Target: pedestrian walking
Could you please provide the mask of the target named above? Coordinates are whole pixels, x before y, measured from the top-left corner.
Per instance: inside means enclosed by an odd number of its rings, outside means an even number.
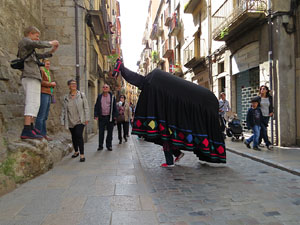
[[[52,139],[47,134],[46,121],[47,121],[51,103],[53,98],[53,91],[56,85],[56,82],[52,81],[52,79],[50,73],[50,60],[46,59],[44,62],[45,66],[41,68],[42,77],[41,88],[41,98],[39,111],[36,119],[35,128],[40,131],[41,134],[46,140],[51,141]]]
[[[219,116],[221,129],[223,133],[224,138],[226,138],[225,132],[226,124],[225,116],[226,112],[228,112],[230,111],[230,107],[229,103],[226,99],[226,94],[223,92],[220,93],[219,104]]]
[[[251,109],[250,107],[247,113],[247,118],[246,120],[248,129],[252,129],[253,133],[253,135],[249,138],[244,141],[245,145],[249,148],[251,148],[250,145],[251,142],[253,142],[253,149],[259,151],[261,150],[258,146],[259,137],[261,128],[262,118],[262,112],[259,105],[260,103],[259,97],[256,97],[251,100]]]
[[[200,160],[216,163],[226,163],[226,154],[225,145],[219,122],[219,103],[214,94],[207,89],[166,72],[156,69],[145,76],[140,75],[127,69],[119,59],[112,75],[115,76],[120,72],[124,79],[131,84],[137,86],[141,91],[136,107],[133,125],[132,134],[139,135],[147,141],[164,146],[164,152],[171,151],[167,153],[166,163],[161,165],[163,167],[169,167],[174,165],[167,158],[177,149],[191,151],[195,153]]]
[[[270,93],[269,89],[266,85],[262,85],[260,88],[259,97],[260,105],[263,117],[262,115],[262,118],[261,129],[258,144],[259,142],[259,146],[262,147],[261,143],[263,139],[268,150],[271,150],[272,146],[272,144],[269,140],[268,138],[267,129],[270,117],[274,116],[273,115],[273,99]]]
[[[103,90],[102,94],[99,94],[94,108],[94,117],[97,121],[98,119],[99,135],[99,140],[98,151],[103,150],[103,146],[105,129],[107,129],[106,143],[106,147],[108,151],[112,151],[113,130],[115,121],[118,115],[115,96],[110,92],[110,87],[106,82],[103,86]]]
[[[60,43],[56,40],[50,41],[40,41],[39,37],[41,33],[38,28],[31,26],[24,29],[24,38],[19,42],[18,47],[18,57],[25,59],[24,64],[24,68],[22,72],[21,80],[25,95],[24,125],[21,135],[21,139],[39,139],[43,138],[39,130],[36,129],[34,125],[34,118],[36,118],[38,114],[40,106],[41,90],[41,83],[42,79],[40,70],[41,62],[38,60],[42,59],[52,57],[52,55],[57,49]],[[35,52],[35,49],[52,48],[50,51],[43,54],[39,54]]]
[[[123,136],[126,143],[129,131],[129,122],[131,119],[131,113],[129,104],[126,102],[126,98],[124,95],[120,95],[118,104],[117,105],[118,114],[119,114],[117,118],[117,124],[118,134],[119,144],[122,144],[122,127],[123,129]]]
[[[76,81],[72,79],[67,82],[70,92],[64,96],[63,100],[63,104],[61,117],[61,121],[62,125],[64,125],[66,129],[69,129],[71,133],[73,146],[74,150],[74,155],[73,153],[72,158],[78,157],[80,152],[80,163],[85,161],[84,151],[84,147],[83,132],[85,125],[87,125],[89,121],[89,108],[87,99],[84,93],[77,90],[77,85]]]

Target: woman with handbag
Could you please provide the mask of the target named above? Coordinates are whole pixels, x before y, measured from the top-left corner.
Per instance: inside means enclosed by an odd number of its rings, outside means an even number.
[[[75,153],[72,155],[72,159],[78,157],[80,151],[80,163],[85,161],[84,151],[84,147],[83,132],[85,125],[87,125],[89,121],[89,114],[90,116],[88,102],[85,94],[77,90],[77,85],[76,81],[72,79],[67,82],[70,92],[64,96],[63,100],[63,104],[61,118],[61,124],[65,126],[65,128],[70,130],[72,137],[72,141]]]
[[[50,104],[53,103],[53,91],[56,86],[56,82],[54,82],[50,75],[50,62],[47,58],[44,62],[45,66],[41,68],[40,68],[42,76],[40,106],[35,125],[35,129],[37,129],[37,132],[41,134],[47,141],[51,141],[53,139],[48,136],[47,137],[46,121],[47,121],[50,108]]]
[[[119,113],[119,115],[117,118],[117,122],[118,134],[119,144],[122,144],[122,125],[123,127],[123,135],[125,142],[127,142],[127,138],[129,131],[129,121],[131,120],[131,116],[129,104],[125,101],[126,99],[127,98],[123,95],[120,95],[119,99],[119,103],[117,105],[117,109]]]

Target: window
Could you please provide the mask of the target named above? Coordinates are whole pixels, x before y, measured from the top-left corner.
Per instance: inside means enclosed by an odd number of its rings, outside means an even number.
[[[219,95],[221,92],[225,92],[225,77],[221,77],[223,78],[219,78]]]
[[[218,64],[218,74],[225,72],[224,61],[219,63]]]

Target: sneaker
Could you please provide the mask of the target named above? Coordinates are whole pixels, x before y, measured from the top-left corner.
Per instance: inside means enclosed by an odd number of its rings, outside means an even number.
[[[265,145],[263,144],[259,144],[259,147],[265,147]]]
[[[250,149],[251,148],[250,144],[246,141],[243,143],[247,146],[246,147]]]
[[[273,150],[273,146],[272,145],[268,145],[266,146],[268,150]]]
[[[162,166],[161,167],[167,168],[168,167],[174,167],[175,165],[174,164],[170,165],[166,164],[168,163],[164,163],[160,165]]]
[[[119,73],[122,62],[120,59],[117,59],[114,69],[114,70],[112,74],[113,77],[117,77],[118,73]]]
[[[256,146],[254,148],[253,146],[253,150],[260,151],[262,150]]]
[[[23,129],[23,130],[20,137],[22,139],[43,139],[43,136],[39,135],[38,135],[32,130],[27,130]]]
[[[180,159],[184,156],[184,153],[182,153],[177,157],[175,158],[174,162],[177,163],[181,160]]]
[[[36,134],[37,135],[43,136],[40,131],[39,129],[35,128],[32,129]]]

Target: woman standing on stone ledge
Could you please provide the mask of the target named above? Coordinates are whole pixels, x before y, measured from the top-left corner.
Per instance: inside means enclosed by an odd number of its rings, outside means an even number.
[[[87,125],[89,120],[89,108],[87,100],[85,94],[77,90],[77,85],[76,81],[72,79],[67,82],[70,91],[69,94],[65,95],[63,99],[63,104],[61,118],[61,124],[65,126],[65,128],[70,130],[72,137],[73,146],[75,151],[71,158],[75,158],[78,157],[80,151],[80,163],[85,161],[84,151],[84,147],[83,132],[85,125]]]

